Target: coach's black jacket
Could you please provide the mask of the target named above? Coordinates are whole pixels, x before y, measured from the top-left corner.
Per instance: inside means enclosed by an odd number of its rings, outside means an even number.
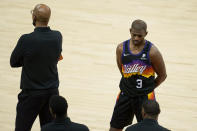
[[[152,119],[144,119],[143,121],[128,127],[127,128],[125,131],[171,131],[159,125],[157,121]]]
[[[54,121],[43,126],[42,125],[41,131],[89,131],[88,127],[84,125],[72,122],[68,117],[66,119],[64,118],[55,119]]]
[[[20,87],[21,89],[30,91],[33,90],[38,90],[58,88],[59,84],[59,81],[57,67],[58,60],[60,56],[62,49],[62,36],[60,32],[51,30],[49,27],[36,27],[33,32],[29,34],[25,34],[21,36],[16,46],[11,55],[10,62],[11,67],[22,67],[21,82]]]

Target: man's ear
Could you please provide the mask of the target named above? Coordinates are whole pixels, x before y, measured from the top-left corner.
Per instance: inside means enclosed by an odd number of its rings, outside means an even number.
[[[149,32],[145,31],[144,32],[143,36],[146,37],[148,33]]]
[[[35,15],[33,16],[35,21],[37,20],[37,17]]]
[[[33,22],[32,23],[35,27],[36,25],[36,16],[34,15],[32,16]]]
[[[148,31],[146,31],[146,34],[145,37],[148,33]]]

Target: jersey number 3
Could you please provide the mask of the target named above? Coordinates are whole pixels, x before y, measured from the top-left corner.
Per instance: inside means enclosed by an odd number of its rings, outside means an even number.
[[[136,81],[137,83],[136,88],[142,88],[142,80],[141,79],[137,79]]]

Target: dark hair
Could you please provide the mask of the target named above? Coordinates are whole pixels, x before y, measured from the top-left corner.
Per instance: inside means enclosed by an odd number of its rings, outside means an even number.
[[[147,29],[147,24],[142,20],[138,19],[138,20],[133,21],[131,27],[131,29],[142,30],[144,30],[146,33]]]
[[[62,116],[67,114],[67,110],[68,106],[66,99],[64,97],[56,95],[55,95],[51,97],[49,102],[49,106],[52,110],[52,112],[58,116]]]
[[[160,107],[157,101],[153,100],[147,100],[143,102],[142,107],[143,108],[145,113],[151,116],[155,116],[159,115],[160,111]]]

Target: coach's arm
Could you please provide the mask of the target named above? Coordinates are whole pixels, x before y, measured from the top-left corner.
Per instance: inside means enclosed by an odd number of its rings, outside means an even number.
[[[21,36],[17,43],[17,44],[12,53],[10,59],[10,63],[11,67],[19,67],[23,66],[23,49],[24,51],[23,46],[23,37],[25,36]]]

